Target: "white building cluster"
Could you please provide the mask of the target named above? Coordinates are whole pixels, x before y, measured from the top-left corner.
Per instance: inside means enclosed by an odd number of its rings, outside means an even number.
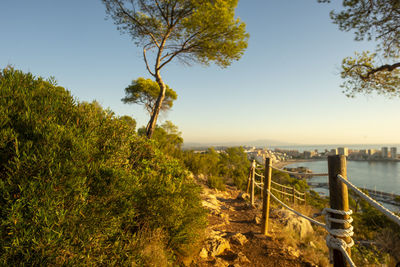
[[[348,156],[349,159],[356,160],[397,160],[398,158],[397,151],[397,147],[382,147],[381,150],[372,149],[350,150],[345,147],[341,147],[336,150],[338,151],[333,151],[331,150],[330,154],[336,154]]]
[[[274,163],[284,161],[288,161],[286,160],[293,158],[285,152],[278,150],[280,149],[275,149],[274,151],[261,148],[250,147],[246,147],[245,150],[250,160],[255,160],[260,164],[264,164],[265,160],[265,158],[271,158],[273,164]]]

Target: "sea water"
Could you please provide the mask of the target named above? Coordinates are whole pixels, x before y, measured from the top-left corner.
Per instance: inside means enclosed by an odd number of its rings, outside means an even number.
[[[394,193],[400,195],[400,162],[370,161],[347,161],[347,177],[350,182],[359,187],[390,193]],[[287,167],[301,167],[299,166],[307,167],[315,173],[327,173],[328,169],[327,160],[317,161],[301,162],[288,165]],[[315,177],[308,179],[311,182],[328,183],[328,177]],[[328,190],[323,188],[317,188],[314,190],[323,195],[328,195]],[[391,208],[393,211],[393,207],[389,207]],[[398,209],[398,207],[394,209]]]

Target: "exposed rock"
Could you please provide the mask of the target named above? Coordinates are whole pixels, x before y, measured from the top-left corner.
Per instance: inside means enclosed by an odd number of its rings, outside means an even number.
[[[228,240],[224,238],[222,234],[218,231],[212,231],[212,232],[207,240],[207,249],[209,253],[209,255],[214,256],[216,256],[222,254],[226,249],[230,249],[230,244]]]
[[[253,222],[256,224],[261,224],[262,220],[261,216],[257,215],[255,215],[253,219]]]
[[[235,263],[250,263],[250,260],[246,257],[244,253],[240,252],[237,255],[237,260],[236,258]]]
[[[300,257],[300,251],[294,248],[289,246],[288,248],[287,246],[287,250],[288,254],[296,258]]]
[[[280,220],[287,228],[292,229],[298,233],[299,233],[301,239],[302,239],[308,235],[314,233],[314,231],[309,221],[287,210],[281,209],[274,212],[279,215]]]
[[[208,239],[223,237],[226,235],[226,234],[219,230],[211,230],[208,235]]]
[[[206,249],[204,248],[202,248],[199,254],[200,257],[203,258],[208,258],[208,253]]]
[[[229,223],[229,215],[225,213],[221,213],[217,215],[222,218],[223,220],[224,218],[225,223]]]
[[[238,195],[237,199],[246,200],[250,199],[250,197],[248,193],[242,192]]]
[[[215,258],[211,263],[214,265],[212,266],[219,267],[228,267],[230,264],[222,259],[220,258]]]
[[[203,206],[211,211],[220,211],[220,207],[221,205],[220,201],[218,201],[215,195],[209,194],[208,194],[202,202],[202,204]]]
[[[243,245],[248,241],[246,237],[242,234],[240,233],[236,233],[238,234],[233,235],[231,238],[232,243],[234,243],[238,245]]]

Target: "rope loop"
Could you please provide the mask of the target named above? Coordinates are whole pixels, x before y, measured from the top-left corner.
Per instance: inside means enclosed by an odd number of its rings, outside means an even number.
[[[332,265],[333,261],[333,249],[335,249],[341,251],[342,255],[344,256],[351,267],[356,267],[356,266],[347,252],[347,249],[352,247],[354,244],[354,242],[352,238],[350,243],[346,243],[343,239],[336,238],[330,235],[327,235],[326,240],[326,244],[329,248],[329,252],[330,262]]]
[[[353,213],[352,210],[346,211],[329,208],[324,208],[321,215],[325,215],[325,219],[326,223],[325,228],[327,230],[328,234],[326,238],[326,244],[329,248],[330,260],[331,264],[333,260],[333,249],[339,250],[346,259],[351,266],[355,266],[350,257],[347,253],[347,249],[353,247],[354,243],[353,239],[351,238],[354,234],[353,229],[354,229],[351,223],[353,220],[353,218],[349,216]],[[342,224],[344,225],[349,223],[349,227],[342,229],[332,229],[331,222]],[[346,215],[350,217],[347,219],[343,219],[333,218],[332,214],[342,215],[342,217]],[[350,238],[350,242],[348,243],[341,238]]]
[[[353,211],[351,210],[348,211],[338,210],[330,208],[324,208],[322,213],[323,215],[327,214],[332,213],[340,215],[347,215],[349,216],[353,214]]]

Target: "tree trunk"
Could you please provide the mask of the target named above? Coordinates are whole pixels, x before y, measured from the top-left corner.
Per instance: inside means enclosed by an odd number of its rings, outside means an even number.
[[[156,72],[156,81],[158,84],[160,88],[160,92],[158,96],[157,100],[153,108],[153,109],[150,120],[149,121],[146,128],[146,134],[147,138],[151,139],[155,129],[157,121],[158,116],[161,109],[162,104],[164,100],[166,91],[166,87],[163,81],[159,72]]]

